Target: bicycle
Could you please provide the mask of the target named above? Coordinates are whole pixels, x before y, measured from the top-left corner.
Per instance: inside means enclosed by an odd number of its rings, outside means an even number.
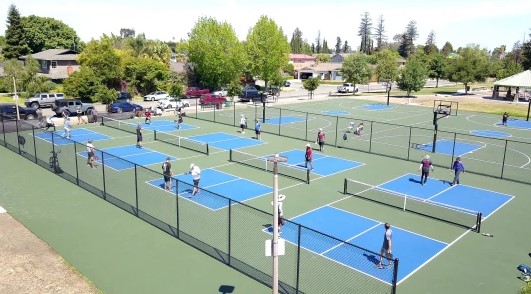
[[[52,150],[52,151],[49,152],[53,155],[49,158],[49,165],[52,170],[56,173],[62,173],[62,170],[59,164],[58,155],[60,152],[61,154],[61,150],[60,150],[56,152]]]

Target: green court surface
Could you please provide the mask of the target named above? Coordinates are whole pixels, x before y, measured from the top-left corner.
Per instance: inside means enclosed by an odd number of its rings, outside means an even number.
[[[308,141],[315,148],[316,129],[323,128],[327,135],[327,143],[341,147],[326,146],[324,154],[315,150],[316,155],[360,163],[354,167],[321,173],[318,166],[312,171],[310,184],[283,176],[279,178],[280,191],[288,197],[284,202],[285,218],[294,219],[323,207],[331,207],[380,222],[389,222],[393,226],[448,245],[400,280],[396,293],[515,293],[521,285],[516,268],[518,264],[527,263],[531,234],[525,234],[525,225],[531,203],[529,196],[529,178],[519,177],[517,182],[471,173],[462,174],[461,183],[468,186],[514,196],[482,221],[481,232],[493,234],[493,239],[454,225],[343,194],[344,179],[349,178],[369,185],[378,185],[411,173],[417,176],[420,159],[430,153],[436,166],[429,181],[452,181],[452,173],[447,169],[453,157],[448,155],[444,140],[454,140],[452,131],[469,135],[458,140],[464,164],[477,169],[496,167],[504,162],[508,173],[528,172],[531,137],[527,129],[497,126],[499,117],[461,111],[439,121],[440,152],[432,153],[425,149],[433,136],[431,108],[397,105],[388,108],[357,99],[331,99],[266,109],[267,122],[263,125],[262,144],[239,146],[237,150],[258,156],[302,150]],[[228,227],[230,221],[232,258],[248,263],[250,276],[271,275],[270,258],[264,257],[264,241],[270,236],[262,231],[271,221],[271,194],[245,199],[243,205],[226,205],[220,210],[209,209],[209,205],[181,197],[144,183],[160,178],[160,163],[148,164],[146,168],[115,170],[105,168],[106,183],[102,182],[103,168],[89,169],[83,157],[73,155],[85,150],[83,143],[56,146],[62,169],[70,174],[78,173],[79,180],[106,192],[122,202],[133,206],[167,224],[179,223],[179,230],[199,241],[219,248],[219,253],[209,251],[211,258],[126,212],[4,149],[0,150],[3,164],[21,172],[3,176],[1,182],[7,192],[0,194],[0,205],[50,245],[100,288],[107,293],[167,293],[172,292],[219,293],[218,288],[223,284],[235,286],[234,293],[264,293],[271,289],[215,260],[226,258]],[[254,136],[252,128],[241,134],[238,127],[240,113],[248,117],[250,128],[255,117],[262,117],[262,107],[240,106],[219,111],[206,110],[185,119],[185,123],[197,127],[184,130],[169,130],[171,134],[203,140],[209,144],[210,155],[153,140],[152,132],[144,130],[144,147],[176,158],[172,162],[175,175],[188,171],[190,163],[248,180],[259,185],[272,186],[272,174],[261,169],[228,161],[232,137],[250,138]],[[358,290],[367,293],[387,293],[389,289],[375,283],[370,276],[356,275],[339,263],[288,243],[285,256],[280,256],[280,280],[291,287],[298,283],[303,293],[351,293]],[[95,141],[98,150],[136,144],[135,134],[99,125],[78,126],[112,138]],[[510,133],[509,139],[520,141],[518,146],[500,147],[500,138],[469,136],[475,130]],[[343,130],[352,122],[366,122],[364,134],[373,134],[372,139],[361,135],[342,140]],[[51,144],[37,138],[38,157],[47,158]],[[23,193],[28,179],[21,175],[25,170],[33,174],[33,193]],[[382,245],[380,239],[366,248],[377,253]],[[203,139],[212,134],[223,134],[227,140]],[[420,126],[412,136],[408,128],[399,125]],[[498,158],[499,149],[507,151],[505,158]],[[31,153],[33,148],[26,143],[25,152]],[[16,136],[5,140],[16,145]],[[302,261],[298,269],[296,262],[299,253]],[[177,217],[175,213],[176,204],[182,213]],[[135,188],[142,196],[135,200]],[[226,218],[228,211],[233,214],[230,220]],[[336,115],[315,115],[322,112]],[[155,120],[170,120],[164,116]],[[167,232],[176,228],[162,229]]]

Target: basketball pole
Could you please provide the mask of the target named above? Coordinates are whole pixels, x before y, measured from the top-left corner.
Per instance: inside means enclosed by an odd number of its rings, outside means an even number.
[[[434,116],[433,120],[434,128],[434,132],[432,148],[432,153],[435,153],[436,147],[437,137],[438,127],[437,118],[438,112],[436,111],[434,111]]]
[[[529,99],[528,106],[527,117],[526,121],[529,121],[530,112],[531,108],[531,99]]]

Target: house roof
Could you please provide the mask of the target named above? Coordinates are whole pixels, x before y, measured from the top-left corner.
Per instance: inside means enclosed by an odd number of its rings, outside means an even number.
[[[78,55],[76,52],[70,49],[50,49],[36,53],[31,54],[33,58],[37,59],[38,60],[76,60]],[[18,58],[23,60],[27,59],[28,55]]]
[[[531,70],[527,70],[522,72],[506,78],[498,81],[493,84],[496,86],[503,86],[524,87],[531,87]]]
[[[315,57],[310,55],[302,54],[298,54],[290,53],[289,56],[290,59],[302,59],[315,60]]]
[[[320,72],[337,71],[341,69],[341,64],[328,62],[329,63],[321,63],[315,64],[301,68],[299,71],[305,71]]]

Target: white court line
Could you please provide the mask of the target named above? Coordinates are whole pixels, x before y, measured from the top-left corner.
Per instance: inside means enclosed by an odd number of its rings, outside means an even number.
[[[0,208],[0,214],[5,213],[7,212],[1,205]]]

